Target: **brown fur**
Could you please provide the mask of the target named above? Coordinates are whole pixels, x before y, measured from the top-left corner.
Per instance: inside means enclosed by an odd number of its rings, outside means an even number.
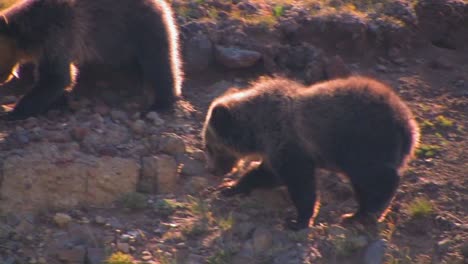
[[[311,216],[304,208],[313,208],[315,200],[314,168],[324,168],[339,171],[350,177],[357,194],[362,209],[358,214],[376,213],[385,209],[398,184],[398,170],[403,168],[412,155],[419,139],[419,130],[411,112],[401,99],[386,85],[373,79],[362,77],[350,77],[320,83],[307,87],[292,81],[279,78],[261,81],[242,91],[222,95],[213,101],[207,115],[203,133],[209,163],[220,173],[227,173],[239,158],[255,154],[263,157],[263,166],[260,166],[261,173],[253,172],[243,177],[229,193],[249,192],[252,188],[263,185],[262,181],[271,181],[272,179],[255,180],[250,176],[267,175],[277,181],[286,184],[299,212],[298,227],[305,225]],[[379,196],[380,188],[385,197],[374,199],[380,204],[373,204],[374,195]],[[310,187],[300,185],[306,185],[310,181]]]
[[[181,96],[182,72],[179,52],[178,33],[170,7],[162,0],[124,0],[120,1],[104,0],[25,0],[0,13],[0,82],[7,80],[15,65],[33,61],[37,67],[37,85],[32,88],[45,97],[43,102],[32,103],[27,94],[16,110],[20,116],[28,116],[43,111],[59,97],[63,88],[73,84],[74,76],[70,76],[70,63],[79,69],[91,65],[115,69],[128,65],[140,68],[145,84],[156,89],[155,109],[166,109],[177,97]],[[52,88],[45,88],[45,81],[58,83]],[[44,81],[40,78],[51,79]]]

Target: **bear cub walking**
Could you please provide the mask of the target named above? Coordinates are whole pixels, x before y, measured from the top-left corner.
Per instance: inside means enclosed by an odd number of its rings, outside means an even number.
[[[287,222],[287,227],[294,230],[307,228],[313,214],[316,201],[316,182],[313,171],[317,168],[323,168],[343,173],[350,179],[359,207],[349,220],[375,219],[383,216],[391,201],[399,184],[400,173],[412,155],[419,139],[419,128],[410,110],[391,88],[380,82],[366,77],[349,77],[319,83],[306,87],[290,80],[275,78],[254,83],[250,88],[242,90],[232,90],[217,98],[211,103],[203,129],[203,138],[209,166],[218,174],[224,174],[230,171],[239,159],[248,155],[259,155],[262,160],[259,166],[247,172],[231,187],[225,187],[222,191],[223,195],[247,194],[255,188],[275,187],[281,185],[286,185],[292,201],[297,210],[297,218]]]
[[[155,98],[151,110],[169,110],[181,94],[182,72],[179,53],[178,32],[170,6],[163,0],[22,0],[12,7],[0,12],[0,83],[8,81],[17,65],[33,62],[36,67],[36,80],[31,90],[23,96],[9,115],[9,119],[22,119],[45,112],[55,105],[63,105],[64,89],[73,84],[71,64],[80,69],[91,65],[113,70],[125,67],[137,69],[141,74],[144,85],[155,90]]]

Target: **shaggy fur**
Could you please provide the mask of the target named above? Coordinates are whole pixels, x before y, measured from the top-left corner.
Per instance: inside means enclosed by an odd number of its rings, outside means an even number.
[[[44,112],[62,98],[66,87],[73,85],[72,64],[79,69],[91,64],[116,69],[128,65],[139,69],[145,84],[155,89],[155,98],[151,110],[169,110],[177,98],[181,95],[182,73],[179,55],[178,33],[170,7],[162,0],[25,0],[0,13],[0,83],[7,81],[14,68],[19,64],[33,62],[36,66],[36,81],[34,86],[18,103],[9,116],[13,119],[21,119]]]
[[[289,228],[298,229],[307,227],[314,211],[316,196],[314,170],[319,167],[341,172],[350,178],[360,208],[351,219],[361,219],[381,216],[391,201],[399,183],[399,173],[412,156],[419,137],[419,130],[411,112],[401,99],[387,86],[378,81],[363,77],[350,77],[320,83],[307,87],[287,79],[274,79],[259,81],[247,89],[230,91],[214,100],[209,109],[203,131],[204,142],[210,166],[218,173],[228,173],[240,158],[250,155],[260,155],[263,161],[259,167],[248,172],[232,187],[227,187],[222,191],[226,195],[249,193],[253,188],[286,185],[298,213],[296,220],[288,223]]]

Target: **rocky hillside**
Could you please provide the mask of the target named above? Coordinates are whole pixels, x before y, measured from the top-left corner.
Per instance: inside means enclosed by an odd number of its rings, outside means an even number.
[[[139,113],[147,97],[134,76],[114,73],[82,73],[68,112],[51,111],[47,115],[16,122],[0,121],[0,263],[68,263],[72,264],[163,263],[211,264],[232,263],[390,263],[468,263],[468,132],[468,2],[459,0],[380,1],[318,0],[171,0],[180,27],[186,73],[185,96],[174,115],[162,115],[152,112],[141,118]],[[308,84],[327,79],[354,74],[364,74],[388,82],[406,100],[417,117],[423,133],[418,155],[405,174],[388,218],[375,231],[362,226],[342,227],[338,216],[356,209],[352,191],[346,180],[326,171],[320,171],[321,206],[316,225],[298,233],[283,229],[284,218],[295,212],[284,189],[257,191],[248,197],[222,198],[216,190],[219,184],[228,184],[237,177],[236,172],[224,178],[206,173],[200,139],[200,130],[210,101],[231,86],[244,87],[261,75],[286,75]],[[27,68],[22,81],[14,80],[20,87],[13,90],[8,85],[0,89],[0,102],[7,111],[30,83]],[[240,171],[250,164],[240,164]]]

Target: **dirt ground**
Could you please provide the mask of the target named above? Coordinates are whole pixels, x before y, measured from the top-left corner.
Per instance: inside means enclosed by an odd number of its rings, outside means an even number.
[[[345,43],[343,48],[330,48],[335,38],[307,42],[320,49],[323,58],[341,57],[342,63],[331,63],[333,70],[345,66],[345,71],[338,70],[338,74],[362,74],[387,82],[407,102],[416,117],[421,129],[421,140],[417,155],[403,175],[400,188],[391,206],[392,210],[376,232],[369,230],[364,226],[342,227],[339,220],[341,214],[354,211],[356,205],[350,187],[345,180],[327,171],[320,171],[321,207],[315,225],[301,232],[286,231],[283,227],[283,220],[294,212],[286,191],[282,189],[255,192],[247,197],[223,198],[214,187],[235,180],[236,174],[225,178],[202,171],[179,179],[179,188],[170,194],[127,194],[127,200],[121,200],[103,207],[81,206],[64,210],[45,210],[38,214],[7,213],[0,217],[0,263],[75,263],[96,264],[106,258],[110,264],[125,263],[329,263],[379,263],[380,249],[385,250],[383,263],[393,264],[408,263],[436,263],[457,264],[468,263],[468,111],[468,37],[457,37],[450,46],[434,40],[408,47],[399,47],[397,56],[377,46],[369,39],[363,51],[353,46],[360,38]],[[243,87],[262,75],[281,74],[309,83],[314,82],[296,64],[290,67],[274,59],[278,67],[271,67],[264,62],[250,68],[233,70],[222,67],[213,58],[215,66],[208,66],[200,73],[187,73],[183,90],[184,98],[183,106],[187,114],[180,117],[160,115],[167,123],[156,133],[172,132],[181,137],[189,150],[202,149],[200,132],[206,111],[213,98],[231,86]],[[231,17],[238,14],[239,1],[171,1],[178,14],[178,21],[185,25],[195,21],[201,28],[206,21],[216,23],[224,13]],[[222,31],[214,32],[216,27],[203,31],[213,43],[255,50],[257,43],[274,43],[278,41],[277,26],[272,33],[255,35],[244,29],[246,39],[255,43],[250,46],[244,42],[224,39]],[[296,1],[246,1],[245,5],[253,5],[258,14],[273,7],[275,16],[253,16],[243,23],[266,23],[268,28],[277,15],[290,18],[283,9],[297,6]],[[368,12],[374,1],[322,1],[321,6],[360,14]],[[57,131],[66,131],[66,123],[71,123],[74,114],[66,111],[37,118],[40,127],[62,127]],[[13,134],[28,128],[28,121],[10,122],[0,121],[0,132],[4,142]],[[298,33],[300,37],[280,38],[289,51],[295,45],[311,39]],[[100,110],[92,105],[102,101],[91,99],[91,110],[79,115],[84,120],[92,120]],[[1,153],[4,158],[32,142],[2,148]],[[138,135],[131,129],[130,136],[138,143],[150,138],[150,134]],[[13,94],[17,98],[23,90],[5,89],[1,98]],[[60,226],[56,213],[63,213],[70,218],[64,226]],[[183,41],[188,44],[193,35],[186,33],[188,27],[182,27]],[[133,110],[126,107],[109,106],[131,114]],[[427,36],[419,32],[415,43]],[[116,150],[115,156],[128,155],[121,150]],[[105,118],[111,114],[106,112],[101,114]],[[468,16],[463,25],[467,27]],[[303,1],[311,4],[318,1]],[[119,125],[133,127],[124,123]]]

